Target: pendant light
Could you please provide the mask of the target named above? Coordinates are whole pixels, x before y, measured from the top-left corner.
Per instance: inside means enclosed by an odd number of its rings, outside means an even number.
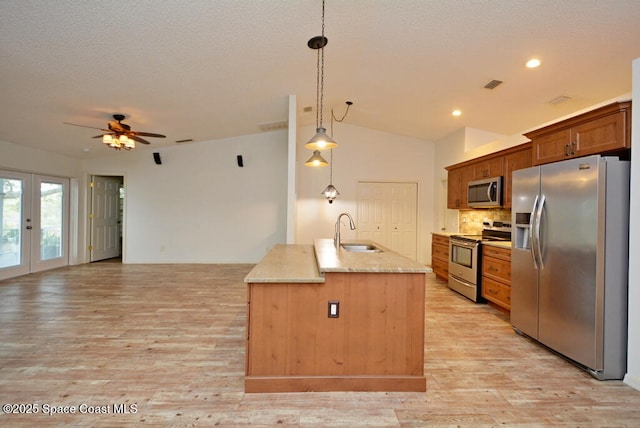
[[[333,151],[331,148],[331,152],[330,175],[330,182],[328,186],[324,189],[322,193],[327,199],[330,204],[332,204],[334,199],[339,195],[340,195],[340,193],[334,185],[333,187],[332,180],[333,158]]]
[[[333,157],[333,149],[331,149],[330,177],[330,182],[328,186],[324,189],[322,193],[327,199],[330,204],[332,204],[334,199],[336,199],[340,193],[336,187],[332,183]],[[341,119],[337,119],[334,114],[333,107],[331,110],[331,134],[333,137],[333,126],[334,120],[338,122],[342,122],[346,117],[348,113],[349,109],[353,102],[349,101],[346,101],[347,107],[345,112]]]
[[[305,166],[320,167],[327,166],[328,162],[322,157],[319,150],[314,150],[313,155],[305,162]]]
[[[326,150],[334,148],[338,146],[336,142],[326,134],[326,130],[323,126],[323,103],[324,81],[324,48],[329,40],[324,36],[325,24],[325,1],[323,0],[322,5],[322,32],[320,36],[316,36],[310,39],[307,44],[309,48],[317,50],[317,78],[316,87],[317,91],[316,114],[316,134],[306,143],[305,147],[315,151]]]

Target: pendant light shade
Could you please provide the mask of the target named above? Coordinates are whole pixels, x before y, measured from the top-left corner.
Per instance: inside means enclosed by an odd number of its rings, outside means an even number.
[[[328,165],[328,162],[321,156],[320,151],[316,150],[314,150],[313,154],[305,163],[306,166],[319,167],[323,167]]]
[[[336,187],[331,184],[329,184],[323,191],[322,193],[327,199],[330,204],[331,204],[336,197],[341,194],[340,193]]]
[[[321,127],[316,129],[316,134],[306,143],[305,147],[312,150],[324,150],[331,149],[337,147],[337,143],[330,137],[326,133],[326,129]]]

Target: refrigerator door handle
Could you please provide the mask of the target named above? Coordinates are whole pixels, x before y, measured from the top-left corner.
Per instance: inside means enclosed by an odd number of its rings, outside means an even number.
[[[540,269],[544,269],[544,264],[541,246],[540,239],[540,234],[542,218],[543,209],[546,201],[546,196],[543,194],[540,200],[540,202],[537,208],[536,218],[535,223],[535,243],[537,248],[538,262]]]
[[[531,215],[529,219],[528,237],[528,241],[531,246],[531,250],[530,250],[534,267],[538,271],[538,265],[536,256],[535,251],[536,246],[534,240],[533,228],[534,228],[536,209],[537,205],[539,196],[536,195],[533,205]]]

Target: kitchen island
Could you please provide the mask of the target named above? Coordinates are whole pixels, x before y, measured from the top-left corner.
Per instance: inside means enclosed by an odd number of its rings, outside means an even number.
[[[383,247],[381,252],[350,252],[341,247],[336,249],[331,239],[318,239],[311,245],[275,245],[245,278],[248,288],[247,340],[245,392],[356,391],[425,391],[424,360],[424,297],[426,266]]]

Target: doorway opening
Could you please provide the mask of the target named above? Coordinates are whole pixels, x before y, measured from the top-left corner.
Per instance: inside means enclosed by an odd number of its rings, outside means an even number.
[[[107,261],[118,262],[122,261],[123,234],[124,182],[123,176],[92,175],[90,182],[89,213],[90,226],[89,243],[90,262]]]

